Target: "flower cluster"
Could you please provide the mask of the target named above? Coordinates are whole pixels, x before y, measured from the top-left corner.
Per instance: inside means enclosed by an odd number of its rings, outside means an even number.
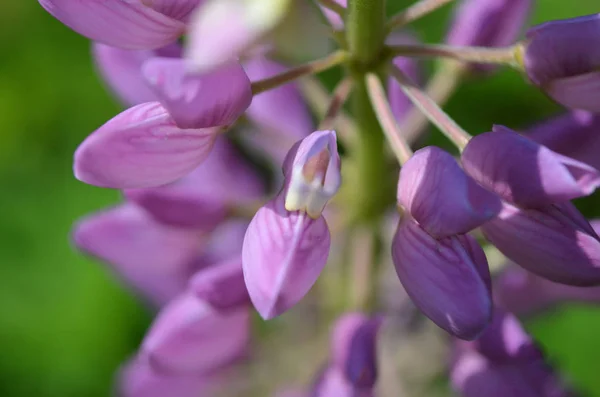
[[[444,44],[421,44],[414,34],[399,29],[452,0],[422,0],[387,20],[384,0],[318,0],[321,10],[288,0],[38,0],[47,11],[70,28],[93,40],[93,54],[99,73],[127,109],[90,134],[74,154],[75,178],[92,185],[122,190],[123,203],[78,221],[72,236],[77,248],[106,262],[158,313],[134,358],[120,371],[118,387],[123,397],[247,395],[255,356],[252,341],[261,338],[252,328],[253,309],[266,321],[283,315],[309,295],[319,318],[333,321],[329,353],[310,386],[284,395],[332,397],[375,396],[381,355],[381,329],[399,314],[386,308],[379,276],[389,257],[405,292],[426,317],[455,337],[451,376],[453,387],[464,396],[567,396],[569,392],[513,315],[527,315],[565,300],[598,301],[600,280],[600,236],[570,201],[593,193],[600,184],[598,148],[600,59],[589,47],[600,41],[600,15],[551,22],[532,28],[517,42],[532,5],[532,0],[462,0],[457,7]],[[515,67],[570,112],[521,132],[500,125],[473,138],[440,108],[465,75],[487,76],[496,65]],[[432,145],[412,150],[424,134],[429,120],[459,149],[459,156]],[[312,75],[341,65],[344,76],[330,95]],[[445,58],[423,89],[417,56]],[[315,59],[327,37],[317,36],[324,24],[340,49]],[[488,261],[481,244],[498,250],[508,261]],[[312,59],[292,67],[299,49]],[[387,236],[390,222],[396,223],[393,236]],[[308,105],[321,120],[316,126]],[[320,278],[317,294],[310,292]]]

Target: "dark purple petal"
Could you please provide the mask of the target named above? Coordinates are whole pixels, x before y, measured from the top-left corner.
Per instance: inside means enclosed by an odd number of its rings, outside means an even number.
[[[158,103],[150,102],[129,109],[116,116],[90,135],[79,147],[75,153],[74,171],[78,180],[97,186],[123,189],[158,186],[177,180],[192,171],[207,157],[219,132],[219,128],[197,129],[179,129],[166,110]]]
[[[327,261],[330,245],[330,236],[328,227],[323,216],[313,220],[304,212],[290,212],[285,209],[283,197],[280,195],[260,209],[251,221],[246,233],[242,254],[245,283],[253,303],[260,315],[267,320],[276,317],[289,309],[305,296],[316,281]]]
[[[157,223],[142,209],[133,205],[124,205],[95,214],[80,220],[73,228],[73,239],[76,246],[83,251],[110,263],[118,274],[155,304],[162,305],[182,291],[190,275],[189,263],[199,255],[204,244],[204,236],[196,230],[185,230],[173,228]]]
[[[191,289],[199,299],[208,303],[213,307],[220,310],[225,310],[242,306],[251,302],[244,281],[241,256],[221,263],[216,264],[206,269],[201,270],[191,279],[190,284]]]
[[[600,172],[586,164],[554,152],[505,127],[495,126],[494,130],[474,137],[465,148],[461,157],[463,166],[466,172],[483,186],[499,195],[504,199],[519,206],[534,207],[564,201],[591,194],[600,183]]]
[[[600,240],[584,217],[569,203],[561,203],[538,209],[519,209],[506,203],[498,217],[482,226],[486,238],[511,260],[528,270],[540,276],[556,282],[572,285],[589,286],[600,284]]]
[[[395,78],[390,77],[388,81],[388,97],[391,109],[397,121],[401,122],[408,111],[413,107],[412,102],[404,93],[400,85]],[[403,57],[400,56],[393,59],[394,65],[407,75],[412,81],[419,82],[419,66],[415,58]],[[404,33],[392,33],[386,41],[388,45],[394,45],[417,44],[417,40],[411,36]]]
[[[474,261],[484,259],[484,254],[473,255],[472,252],[476,246],[470,242],[472,238],[468,236],[454,236],[436,240],[424,231],[412,218],[405,216],[399,225],[392,246],[392,256],[397,273],[407,292],[417,307],[436,324],[450,333],[462,339],[474,339],[484,330],[491,318],[492,312],[491,297],[486,281],[480,276],[480,272],[487,264],[475,264]]]
[[[435,237],[444,237],[466,233],[488,221],[497,215],[501,209],[500,199],[494,194],[484,189],[465,173],[451,155],[439,148],[431,146],[417,151],[401,169],[397,195],[398,201],[427,232]]]
[[[163,14],[153,9],[140,0],[125,1],[119,0],[39,0],[40,4],[52,15],[66,25],[80,34],[98,42],[125,49],[153,49],[162,47],[175,41],[185,31],[185,24],[178,20]]]

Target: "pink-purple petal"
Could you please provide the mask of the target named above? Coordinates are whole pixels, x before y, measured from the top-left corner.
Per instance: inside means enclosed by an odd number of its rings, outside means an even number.
[[[185,31],[185,24],[177,20],[160,13],[145,4],[140,0],[131,0],[127,1],[119,0],[39,0],[40,4],[53,16],[75,31],[93,40],[109,45],[126,49],[153,49],[162,47],[175,41]]]
[[[192,171],[207,157],[220,130],[216,128],[202,129],[179,129],[168,113],[160,104],[152,102],[136,106],[121,113],[94,132],[80,145],[75,154],[74,172],[77,179],[96,186],[115,188],[134,188],[158,186],[177,180]]]
[[[567,77],[553,80],[544,86],[546,93],[557,102],[568,108],[585,110],[593,112],[600,112],[600,72],[592,72],[571,77]]]
[[[242,267],[242,262],[241,257],[237,257],[218,263],[208,268],[199,271],[190,281],[190,288],[199,299],[208,303],[214,308],[221,310],[226,310],[246,305],[250,302],[248,292],[245,285]]]
[[[236,121],[239,116],[245,112],[252,100],[252,92],[250,82],[244,70],[239,63],[233,62],[223,66],[211,72],[201,74],[190,72],[185,59],[163,58],[156,57],[147,61],[142,68],[145,79],[178,126],[182,128],[205,128],[219,126],[227,126]]]

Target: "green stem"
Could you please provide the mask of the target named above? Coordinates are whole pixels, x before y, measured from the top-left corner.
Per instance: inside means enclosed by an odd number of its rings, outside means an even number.
[[[359,64],[368,65],[376,61],[380,54],[384,44],[385,38],[385,0],[349,0],[348,11],[346,23],[347,29],[349,50],[352,56]]]

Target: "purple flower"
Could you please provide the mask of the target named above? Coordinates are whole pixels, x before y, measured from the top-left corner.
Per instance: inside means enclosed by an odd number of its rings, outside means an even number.
[[[473,179],[466,175],[452,156],[446,152],[434,146],[430,146],[417,151],[401,169],[397,193],[398,203],[404,207],[426,232],[432,236],[438,238],[466,233],[495,217],[501,211],[501,203],[498,197],[479,186]]]
[[[309,397],[327,397],[331,396],[342,397],[375,397],[374,390],[371,388],[362,389],[354,386],[346,380],[342,372],[336,368],[327,368],[319,377],[313,386]]]
[[[388,80],[388,97],[391,109],[397,121],[401,122],[406,114],[413,106],[411,101],[404,93],[400,85],[395,78],[390,77]],[[393,59],[393,64],[414,81],[419,81],[419,68],[418,64],[414,58],[404,57],[399,56]],[[416,44],[417,40],[410,36],[404,33],[392,33],[387,40],[387,44],[392,45],[397,45]]]
[[[184,33],[186,26],[184,22],[190,13],[198,4],[200,0],[162,0],[149,2],[137,1],[107,0],[39,0],[40,4],[52,15],[66,25],[80,34],[98,42],[125,49],[153,49],[162,47],[173,42]]]
[[[500,306],[520,316],[531,315],[564,303],[573,302],[595,304],[600,303],[600,286],[592,287],[578,287],[556,283],[528,272],[524,269],[515,265],[511,265],[501,273],[494,283],[494,300]]]
[[[151,365],[158,371],[176,374],[197,374],[208,373],[241,358],[247,351],[250,333],[250,314],[246,305],[237,306],[223,311],[213,307],[207,302],[199,299],[192,291],[186,291],[163,308],[153,323],[140,348],[140,356],[147,356]]]
[[[73,240],[78,248],[111,264],[117,273],[154,303],[161,306],[181,291],[185,286],[193,268],[190,264],[201,254],[205,239],[202,233],[196,230],[174,228],[158,223],[139,207],[131,204],[128,204],[103,211],[80,220],[74,227]]]
[[[79,147],[75,153],[74,172],[78,180],[97,186],[124,189],[157,186],[172,182],[191,172],[208,156],[216,138],[221,129],[217,127],[198,129],[180,129],[163,106],[155,102],[150,102],[129,109],[116,116],[89,136]]]
[[[179,44],[173,43],[156,50],[142,50],[136,51],[123,49],[106,45],[98,42],[94,42],[92,47],[94,59],[99,72],[109,87],[125,105],[132,106],[147,102],[158,101],[157,97],[143,78],[141,70],[143,63],[149,59],[157,56],[177,58],[181,56],[181,48]]]
[[[531,28],[527,33],[527,39],[523,45],[523,65],[530,80],[545,91],[548,95],[561,104],[568,107],[596,112],[600,111],[600,98],[598,94],[600,86],[600,52],[596,50],[600,45],[600,13],[576,18],[548,22]]]
[[[461,159],[465,171],[484,187],[494,192],[510,203],[525,207],[536,207],[589,195],[600,185],[600,172],[586,164],[557,153],[505,127],[495,125],[492,131],[473,137],[464,149]]]
[[[564,397],[571,396],[570,392],[566,390],[550,367],[544,362],[542,354],[512,315],[496,310],[492,324],[476,342],[456,341],[450,377],[453,388],[465,397],[478,397],[482,396],[497,397],[511,396],[534,397]]]
[[[285,187],[275,198],[260,209],[252,220],[246,234],[242,252],[243,266],[245,282],[254,305],[263,318],[269,319],[279,315],[297,303],[310,289],[317,279],[327,260],[330,246],[330,233],[325,219],[321,213],[326,203],[336,192],[340,184],[340,165],[334,131],[319,131],[310,135],[292,148],[284,165]]]
[[[201,74],[190,73],[184,60],[175,58],[160,58],[156,57],[146,61],[142,68],[144,77],[172,118],[180,128],[204,128],[231,125],[247,109],[252,100],[252,91],[248,77],[239,63],[233,62],[222,66],[212,72]]]
[[[528,17],[532,6],[532,0],[463,0],[457,10],[451,27],[446,40],[450,45],[465,46],[500,47],[511,45],[516,40]]]
[[[392,256],[396,271],[405,289],[417,307],[436,324],[448,332],[462,339],[474,339],[485,329],[492,315],[492,308],[490,292],[490,277],[487,261],[482,249],[473,238],[467,235],[459,235],[435,239],[419,226],[407,213],[400,222],[392,244]]]
[[[125,192],[126,197],[141,206],[162,223],[180,227],[190,227],[209,231],[213,229],[224,220],[232,206],[258,199],[265,189],[263,183],[252,169],[251,165],[244,161],[239,152],[224,138],[218,138],[213,149],[206,160],[187,175],[175,182],[155,188],[129,189]]]
[[[226,261],[201,270],[190,280],[190,287],[194,294],[201,300],[206,302],[212,307],[222,311],[242,306],[250,302],[248,292],[245,285],[244,280],[241,257],[235,257]]]
[[[600,136],[598,132],[600,129],[600,115],[580,110],[576,110],[535,125],[525,131],[525,135],[536,142],[556,152],[587,164],[596,169],[600,168]]]
[[[507,203],[498,217],[482,226],[485,237],[509,259],[528,270],[540,276],[559,283],[571,285],[588,286],[600,284],[600,240],[590,225],[571,203],[567,202],[534,209],[519,209]]]

